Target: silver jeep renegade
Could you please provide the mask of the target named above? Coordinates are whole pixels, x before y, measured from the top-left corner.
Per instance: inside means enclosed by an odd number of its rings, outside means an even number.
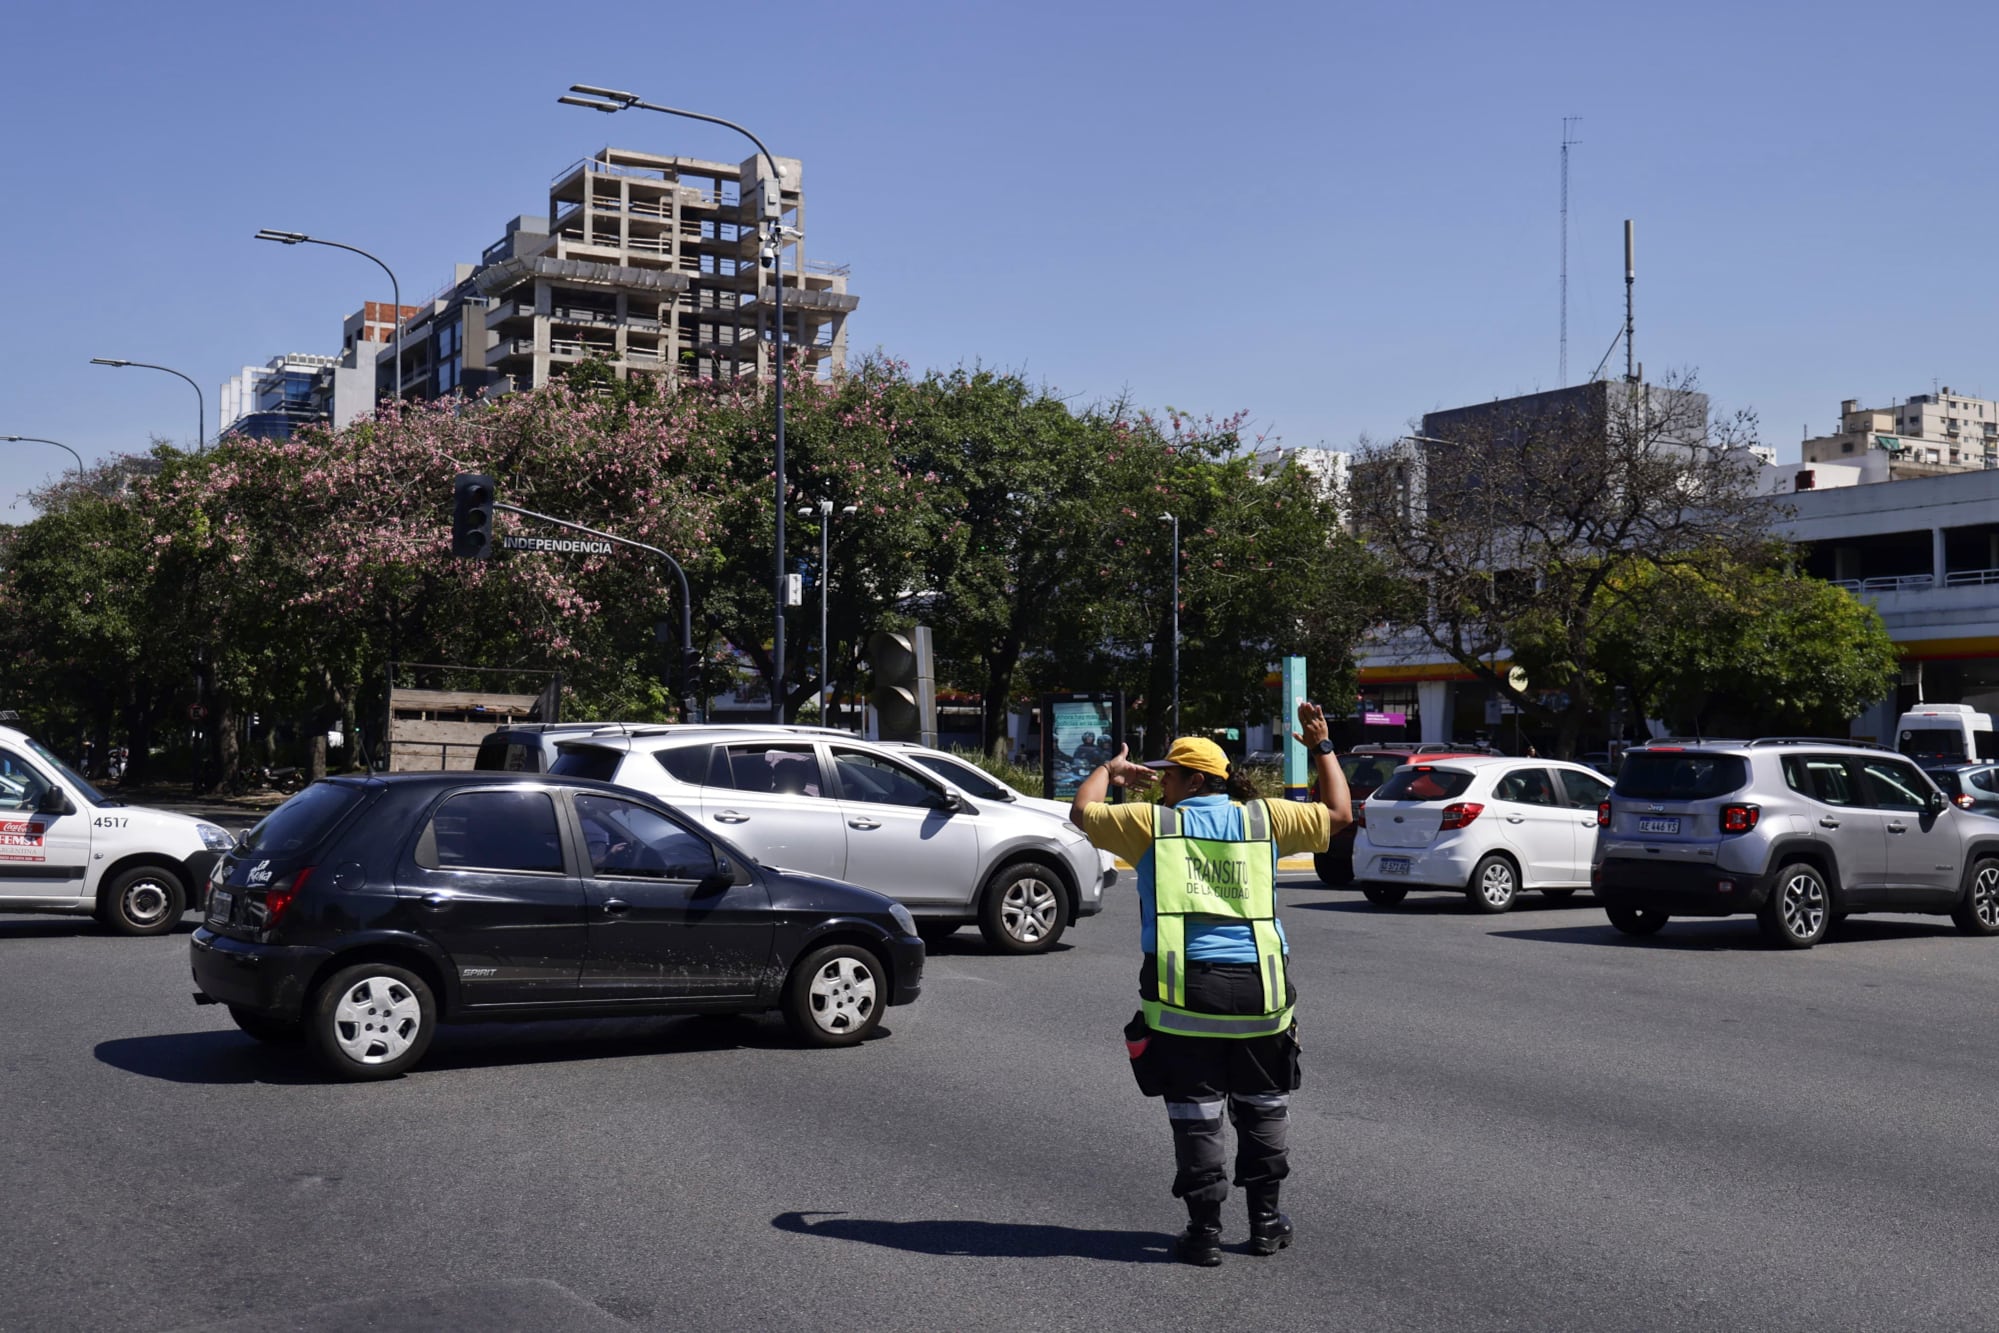
[[[1915,764],[1888,749],[1859,742],[1803,738],[1766,738],[1752,741],[1659,741],[1628,751],[1612,793],[1599,807],[1591,882],[1614,927],[1630,935],[1651,935],[1673,917],[1755,914],[1766,937],[1781,947],[1809,948],[1840,918],[1856,912],[1947,913],[1966,934],[1999,935],[1999,821],[1958,810]]]

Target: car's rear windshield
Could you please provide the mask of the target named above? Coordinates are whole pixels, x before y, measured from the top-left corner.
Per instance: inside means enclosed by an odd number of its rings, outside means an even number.
[[[1340,758],[1339,763],[1351,790],[1365,794],[1381,786],[1400,765],[1409,762],[1409,756],[1392,755],[1349,754]]]
[[[558,745],[558,758],[550,765],[549,772],[554,775],[608,782],[612,780],[619,766],[620,752],[597,746],[585,745]]]
[[[1418,765],[1396,771],[1370,798],[1385,801],[1430,801],[1451,799],[1462,794],[1471,784],[1473,773],[1465,770]]]
[[[1717,797],[1740,789],[1748,781],[1747,763],[1738,755],[1700,752],[1650,751],[1637,750],[1626,753],[1614,787],[1617,795],[1644,799],[1701,800]]]
[[[242,850],[276,857],[305,852],[318,844],[352,810],[364,800],[364,791],[345,784],[321,782],[307,788],[291,798],[251,829],[242,842]]]

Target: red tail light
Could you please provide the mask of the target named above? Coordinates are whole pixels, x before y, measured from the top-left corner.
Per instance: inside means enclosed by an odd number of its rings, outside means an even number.
[[[1760,807],[1753,805],[1729,805],[1724,807],[1721,813],[1721,830],[1728,833],[1740,833],[1752,830],[1756,825],[1760,817]]]
[[[1974,798],[1967,794],[1960,794],[1954,798],[1955,802],[1960,808],[1971,809],[1975,804]]]
[[[1474,802],[1460,802],[1448,805],[1443,809],[1441,828],[1445,830],[1462,829],[1475,820],[1484,808],[1482,803]]]
[[[1611,804],[1607,799],[1599,803],[1596,813],[1596,822],[1598,827],[1608,827],[1611,822]]]
[[[1365,802],[1353,805],[1353,825],[1357,828],[1366,828]]]
[[[267,889],[261,901],[262,919],[257,923],[260,929],[268,931],[274,927],[299,893],[305,887],[315,867],[307,866],[301,868],[292,875]]]

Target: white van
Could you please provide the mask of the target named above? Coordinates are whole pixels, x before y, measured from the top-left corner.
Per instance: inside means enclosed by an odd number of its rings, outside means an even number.
[[[1897,751],[1927,766],[1992,760],[1999,757],[1999,745],[1995,745],[1994,725],[1991,716],[1963,704],[1923,704],[1903,714],[1897,723]]]
[[[157,936],[173,929],[186,909],[200,905],[211,866],[235,841],[225,829],[189,816],[126,805],[103,794],[35,740],[15,728],[0,726],[0,912],[92,914],[114,933]]]

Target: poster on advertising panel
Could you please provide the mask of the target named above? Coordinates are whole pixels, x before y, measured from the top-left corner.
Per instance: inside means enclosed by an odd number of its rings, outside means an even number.
[[[1043,736],[1041,749],[1044,795],[1048,799],[1070,800],[1092,770],[1118,753],[1124,730],[1124,707],[1121,693],[1073,693],[1044,695],[1042,701]]]

